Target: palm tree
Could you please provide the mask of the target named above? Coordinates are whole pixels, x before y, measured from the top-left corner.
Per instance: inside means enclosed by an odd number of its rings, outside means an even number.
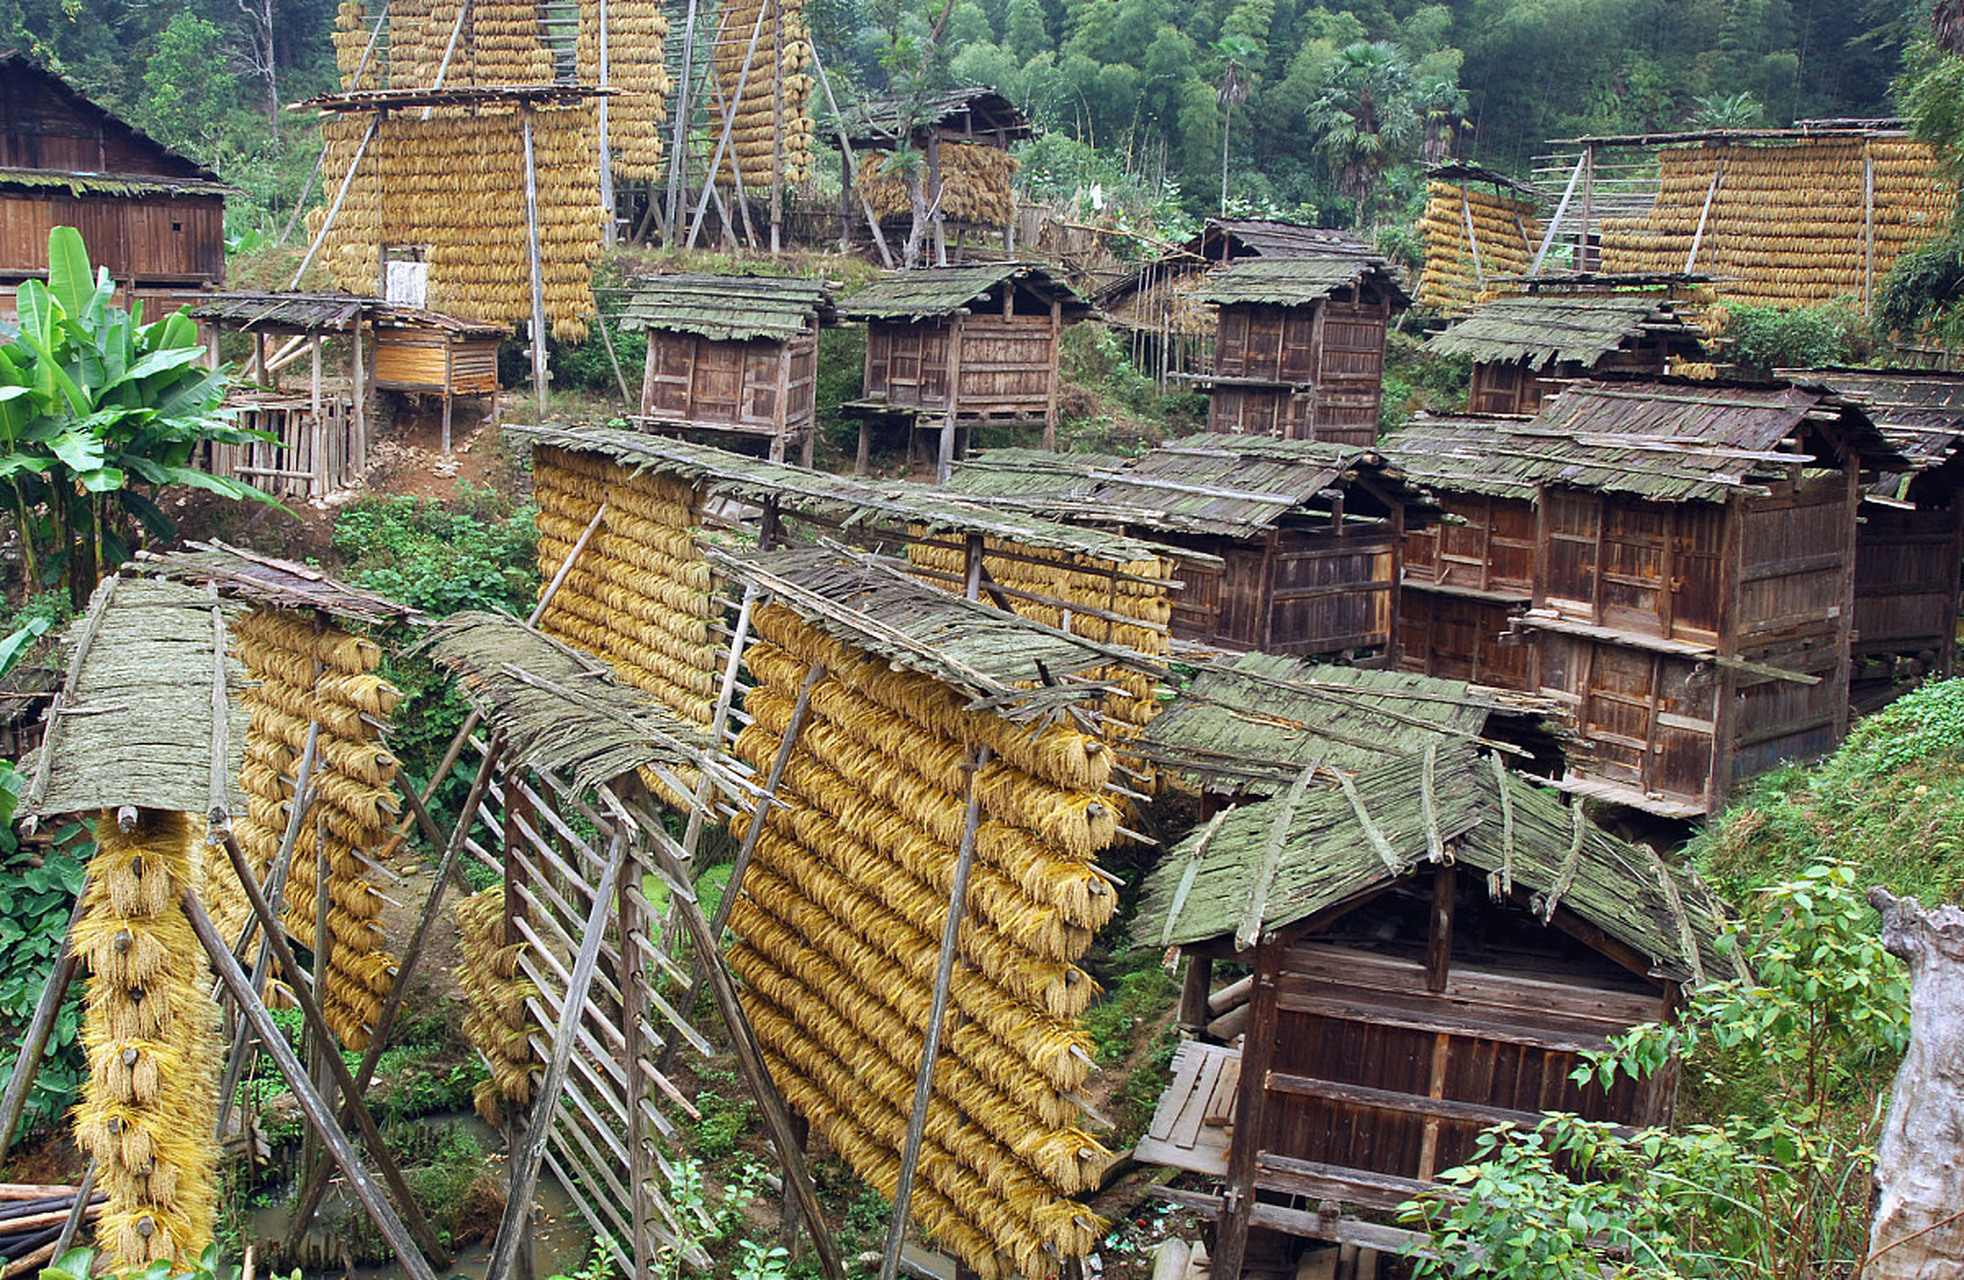
[[[1315,149],[1329,164],[1339,191],[1355,202],[1357,227],[1364,227],[1374,212],[1384,171],[1412,156],[1421,131],[1413,70],[1398,45],[1383,41],[1354,43],[1337,54],[1325,72],[1322,90],[1307,109],[1308,123],[1316,136]]]
[[[1229,147],[1233,106],[1248,97],[1252,85],[1246,68],[1262,54],[1261,45],[1252,37],[1242,33],[1231,33],[1222,37],[1215,50],[1223,59],[1222,83],[1216,98],[1226,111],[1223,129],[1220,209],[1224,216],[1227,208]]]
[[[1459,85],[1454,75],[1438,74],[1421,79],[1416,88],[1415,103],[1424,117],[1424,135],[1421,158],[1427,164],[1441,163],[1451,155],[1453,141],[1459,129],[1471,127],[1465,116],[1468,105],[1468,94]]]

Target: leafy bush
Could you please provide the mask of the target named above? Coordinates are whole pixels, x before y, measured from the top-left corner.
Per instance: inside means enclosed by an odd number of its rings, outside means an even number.
[[[1867,336],[1862,318],[1850,307],[1837,303],[1789,310],[1741,304],[1728,307],[1724,332],[1731,345],[1731,358],[1747,372],[1768,377],[1776,367],[1801,368],[1851,364],[1866,348]]]
[[[82,838],[57,843],[45,852],[22,850],[13,835],[12,816],[18,793],[18,776],[10,764],[0,770],[0,1032],[11,1046],[20,1044],[67,932],[71,907],[85,880],[87,858],[94,846]],[[78,1038],[81,988],[75,983],[58,1015],[28,1097],[23,1127],[30,1130],[57,1122],[65,1113],[86,1074],[86,1061]],[[10,1050],[1,1058],[0,1081],[10,1077],[15,1054]]]
[[[459,481],[455,504],[411,496],[370,496],[349,504],[336,519],[332,543],[344,558],[352,581],[440,617],[464,609],[494,610],[521,615],[529,612],[539,579],[533,556],[536,540],[532,507],[516,505],[494,492]]]

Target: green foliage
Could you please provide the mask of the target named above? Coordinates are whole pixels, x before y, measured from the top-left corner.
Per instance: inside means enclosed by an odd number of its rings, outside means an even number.
[[[862,396],[866,334],[865,326],[832,326],[820,331],[815,376],[816,430],[840,452],[849,455],[857,449],[858,420],[843,414],[838,406]]]
[[[559,1274],[549,1280],[612,1280],[616,1273],[611,1243],[605,1236],[594,1240],[589,1253],[581,1266],[569,1274]]]
[[[532,507],[460,481],[454,502],[407,496],[366,496],[345,506],[335,520],[333,546],[344,558],[351,581],[438,616],[468,609],[501,611],[522,616],[529,612],[539,581],[534,559],[536,540]]]
[[[712,1193],[701,1160],[692,1158],[670,1161],[668,1177],[669,1203],[675,1208],[676,1232],[671,1242],[657,1251],[654,1270],[661,1280],[681,1280],[686,1265],[707,1246],[729,1240],[739,1232],[744,1220],[744,1211],[755,1198],[762,1183],[763,1169],[753,1162],[743,1162],[724,1183],[720,1196]]]
[[[0,767],[0,1033],[10,1045],[20,1043],[66,935],[71,906],[83,885],[91,845],[83,839],[59,840],[44,853],[22,850],[13,836],[12,819],[20,782],[11,763]],[[55,1021],[43,1059],[29,1094],[22,1127],[30,1131],[57,1122],[65,1113],[86,1074],[86,1063],[79,1040],[80,991],[72,989]],[[0,1080],[11,1075],[14,1054],[8,1052]]]
[[[1699,96],[1694,99],[1695,109],[1686,123],[1690,130],[1733,130],[1757,128],[1763,124],[1766,107],[1749,91],[1743,90],[1730,95],[1712,94]]]
[[[98,1276],[112,1277],[116,1280],[235,1280],[238,1268],[225,1265],[218,1245],[210,1245],[190,1264],[174,1267],[169,1262],[159,1261],[140,1269],[120,1272],[97,1267],[100,1250],[89,1247],[78,1247],[70,1250],[38,1272],[39,1280],[91,1280]],[[276,1272],[268,1272],[269,1280],[300,1280],[300,1271],[296,1268],[289,1277],[282,1277]]]
[[[260,437],[236,427],[220,405],[226,390],[225,371],[204,369],[196,326],[183,311],[146,326],[136,314],[109,305],[115,289],[106,270],[93,270],[81,236],[73,227],[54,227],[48,236],[48,279],[23,281],[17,296],[19,332],[0,347],[0,476],[22,543],[28,590],[61,583],[78,605],[102,576],[130,557],[138,532],[163,541],[176,536],[176,524],[155,501],[156,492],[174,484],[202,488],[233,499],[271,500],[241,482],[215,477],[191,464],[204,442],[242,443]]]
[[[733,1280],[783,1280],[787,1273],[790,1256],[789,1250],[780,1245],[764,1243],[749,1239],[738,1241],[738,1258],[733,1273]]]
[[[1530,1132],[1504,1126],[1482,1136],[1475,1161],[1442,1177],[1467,1194],[1459,1205],[1424,1196],[1402,1214],[1431,1231],[1438,1256],[1414,1269],[1418,1277],[1526,1276],[1541,1280],[1600,1280],[1604,1274],[1652,1280],[1734,1275],[1800,1280],[1857,1271],[1867,1244],[1868,1185],[1882,1089],[1908,1038],[1908,984],[1902,969],[1882,950],[1858,872],[1847,864],[1819,863],[1755,896],[1746,918],[1721,944],[1741,953],[1754,977],[1713,984],[1693,993],[1677,1024],[1635,1027],[1575,1071],[1577,1083],[1641,1081],[1682,1056],[1711,1082],[1727,1082],[1727,1107],[1703,1123],[1618,1137],[1606,1126],[1555,1115]],[[1606,1272],[1601,1248],[1623,1251]]]
[[[1126,1059],[1137,1046],[1147,1027],[1165,1012],[1178,993],[1178,984],[1155,962],[1123,974],[1117,981],[1115,990],[1085,1012],[1080,1021],[1083,1028],[1092,1038],[1097,1047],[1096,1056],[1101,1063],[1114,1063]]]
[[[1419,100],[1417,82],[1403,49],[1393,43],[1359,41],[1341,50],[1325,70],[1319,93],[1306,110],[1316,152],[1327,161],[1340,191],[1354,203],[1356,225],[1363,228],[1374,218],[1385,173],[1415,156],[1426,111]]]
[[[702,1118],[694,1123],[692,1150],[696,1156],[705,1161],[720,1161],[736,1151],[739,1140],[753,1129],[756,1121],[756,1105],[747,1098],[730,1098],[715,1089],[704,1088],[695,1093],[694,1101]]]
[[[1857,358],[1867,341],[1863,319],[1849,305],[1829,304],[1786,310],[1774,307],[1740,304],[1729,306],[1725,330],[1730,356],[1745,372],[1766,375],[1781,367],[1799,368],[1849,364]]]

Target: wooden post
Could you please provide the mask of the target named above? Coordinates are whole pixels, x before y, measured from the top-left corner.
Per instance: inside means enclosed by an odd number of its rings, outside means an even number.
[[[1234,1112],[1234,1128],[1212,1274],[1222,1280],[1240,1280],[1255,1200],[1254,1177],[1259,1146],[1262,1140],[1266,1097],[1265,1080],[1272,1062],[1277,1022],[1277,992],[1282,946],[1275,941],[1258,944],[1248,1029],[1244,1036],[1241,1069]]]
[[[542,1081],[534,1097],[532,1114],[521,1146],[510,1154],[511,1178],[507,1204],[485,1272],[485,1280],[504,1280],[511,1272],[525,1224],[535,1211],[534,1199],[539,1171],[556,1117],[557,1107],[578,1038],[576,1033],[591,987],[606,929],[610,894],[596,893],[561,1006],[560,1025],[550,1037],[552,1050]],[[626,860],[627,836],[621,832],[613,838],[606,865],[596,882],[603,886],[615,883]],[[628,1099],[631,1110],[639,1110],[633,1099]]]
[[[1587,154],[1585,150],[1584,156],[1578,158],[1576,166],[1569,179],[1564,192],[1544,232],[1544,236],[1536,252],[1528,271],[1529,276],[1538,275],[1544,260],[1556,237],[1560,222],[1567,209],[1582,175]]]
[[[1047,388],[1042,447],[1053,452],[1057,448],[1058,400],[1060,374],[1061,302],[1053,299],[1051,306],[1048,367],[1046,371]]]
[[[783,54],[783,15],[782,0],[767,0],[772,16],[773,48],[772,106],[773,110],[773,166],[769,187],[769,250],[772,257],[777,257],[781,250],[781,227],[784,186],[783,180],[785,112]]]
[[[685,16],[679,75],[677,79],[674,128],[670,149],[664,224],[664,241],[672,248],[681,231],[679,219],[686,164],[687,134],[692,108],[690,90],[697,7],[697,0],[688,0]]]
[[[61,1007],[79,964],[79,959],[72,946],[73,930],[84,914],[84,893],[78,893],[69,924],[49,975],[37,1003],[0,1102],[0,1163],[4,1163],[14,1135],[24,1113],[27,1098]]]
[[[327,469],[326,434],[322,416],[322,341],[320,332],[316,329],[311,336],[310,369],[310,410],[311,416],[309,469],[312,473],[312,496],[324,496],[330,489],[332,478]]]
[[[965,818],[946,916],[909,1125],[905,1138],[879,1280],[897,1280],[902,1245],[932,1097],[934,1072],[948,1003],[968,884],[975,860],[980,807],[976,776],[988,763],[990,754],[987,747],[972,748],[967,765]]]
[[[333,201],[330,205],[323,223],[288,286],[289,291],[296,290],[327,235],[347,195],[369,143],[377,133],[381,117],[379,113],[370,122]]]
[[[896,267],[896,261],[880,227],[879,222],[863,189],[858,189],[859,201],[874,241],[879,251],[884,265],[889,269]],[[815,43],[810,52],[814,72],[823,90],[835,122],[843,120],[830,86],[829,79],[822,66]],[[850,173],[856,162],[851,144],[842,122],[836,127],[843,161]]]
[[[1687,275],[1693,271],[1702,243],[1711,210],[1721,186],[1726,168],[1727,157],[1721,156],[1715,168],[1686,259],[1684,271]]]
[[[446,340],[443,347],[444,383],[441,431],[441,450],[446,456],[452,452],[452,417],[454,401],[453,387],[454,383],[453,355],[454,347]]]
[[[598,152],[598,180],[601,206],[603,210],[602,246],[611,249],[616,242],[616,200],[611,164],[609,131],[608,96],[604,93],[598,97],[596,113]],[[598,31],[598,86],[604,90],[610,86],[609,13],[607,0],[598,0],[597,9]]]
[[[1189,951],[1185,957],[1185,967],[1178,1018],[1179,1029],[1183,1035],[1196,1035],[1205,1028],[1212,1016],[1208,1006],[1212,977],[1213,962],[1211,957]]]
[[[947,402],[940,432],[936,471],[936,484],[947,484],[951,474],[953,457],[956,413],[961,400],[960,382],[965,328],[963,324],[964,313],[957,311],[949,322],[947,387]]]
[[[638,1012],[650,1006],[646,961],[642,958],[629,891],[639,886],[642,872],[634,857],[623,858],[613,890],[616,907],[620,971],[617,984],[622,997],[624,1052],[622,1066],[625,1077],[623,1095],[628,1111],[627,1137],[629,1157],[630,1222],[635,1243],[633,1280],[651,1280],[650,1260],[639,1242],[647,1239],[651,1210],[647,1187],[651,1174],[643,1099],[647,1090],[643,1064],[645,1051]]]
[[[860,416],[858,424],[858,433],[853,476],[862,477],[868,474],[870,469],[870,420],[865,416]]]
[[[367,406],[363,349],[363,324],[358,314],[351,333],[351,368],[352,428],[348,460],[349,480],[365,472],[367,448]]]
[[[318,1092],[236,960],[217,933],[193,890],[186,889],[182,896],[183,907],[220,980],[265,1047],[310,1124],[320,1131],[329,1153],[346,1178],[355,1197],[384,1236],[412,1280],[437,1280],[432,1266],[358,1160],[349,1139]]]
[[[545,325],[539,221],[533,136],[533,108],[528,99],[521,104],[528,251],[531,293],[531,349],[538,421],[544,423],[547,412],[547,374],[544,329]]]
[[[1434,871],[1430,924],[1425,972],[1425,984],[1427,991],[1437,994],[1446,991],[1450,969],[1456,885],[1456,867],[1448,861],[1437,866]]]
[[[1874,187],[1875,165],[1872,139],[1865,139],[1863,161],[1864,218],[1863,227],[1864,267],[1862,296],[1862,310],[1865,315],[1873,309],[1874,295],[1875,242],[1875,194]]]

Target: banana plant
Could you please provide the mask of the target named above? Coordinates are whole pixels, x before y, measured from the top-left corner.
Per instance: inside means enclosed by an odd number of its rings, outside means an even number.
[[[18,334],[0,346],[0,481],[20,533],[28,590],[64,584],[78,608],[103,574],[129,558],[137,531],[161,541],[176,536],[176,524],[155,501],[157,491],[175,484],[205,489],[236,500],[274,500],[240,481],[210,475],[193,464],[205,442],[236,444],[268,437],[239,427],[222,406],[231,368],[205,369],[195,324],[183,310],[154,323],[143,324],[140,302],[132,312],[111,305],[114,289],[106,269],[92,269],[81,234],[72,227],[55,227],[48,237],[48,280],[23,282],[17,294]]]

